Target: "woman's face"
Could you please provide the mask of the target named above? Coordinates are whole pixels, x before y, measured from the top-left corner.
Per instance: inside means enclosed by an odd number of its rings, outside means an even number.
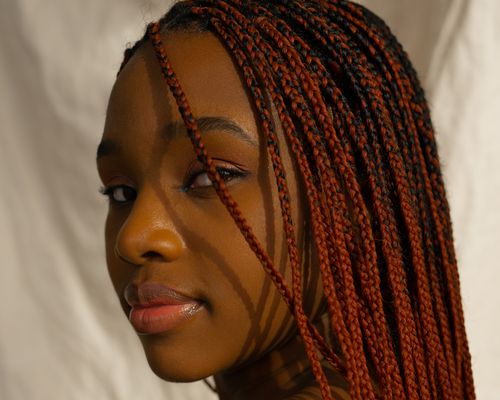
[[[191,381],[250,363],[295,334],[293,321],[286,306],[212,186],[195,155],[173,98],[161,75],[160,68],[151,46],[145,43],[126,65],[116,82],[110,97],[102,143],[98,154],[98,168],[103,184],[111,198],[106,224],[106,250],[109,273],[125,313],[130,314],[152,368],[160,377],[170,380]],[[251,102],[229,55],[212,33],[174,32],[163,37],[164,46],[201,129],[204,143],[243,214],[275,264],[290,283],[290,270],[279,202],[272,169]],[[304,202],[299,195],[298,178],[280,130],[282,157],[288,179],[298,243],[304,242],[303,213]],[[318,299],[312,298],[308,308],[314,309]],[[316,282],[316,277],[309,274],[307,281]],[[317,288],[307,284],[309,293]],[[169,289],[158,289],[157,283]]]

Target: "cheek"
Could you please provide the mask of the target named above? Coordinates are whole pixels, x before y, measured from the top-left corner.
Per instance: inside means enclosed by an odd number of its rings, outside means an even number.
[[[239,304],[249,309],[254,309],[261,300],[263,288],[271,282],[261,263],[231,216],[222,204],[215,200],[213,205],[208,208],[202,208],[189,211],[189,218],[182,219],[191,222],[185,226],[184,233],[188,248],[194,252],[199,260],[199,273],[213,296],[223,301],[223,296],[227,296],[225,305],[234,307]],[[238,207],[250,226],[253,233],[279,269],[286,264],[286,250],[283,238],[280,232],[280,226],[275,224],[275,211],[272,203],[264,200],[264,195],[252,185],[232,193]],[[255,318],[255,310],[252,313]]]
[[[288,309],[257,256],[251,248],[229,213],[222,204],[215,200],[213,207],[189,211],[190,219],[181,218],[186,221],[191,221],[189,232],[185,237],[188,241],[188,247],[197,253],[199,269],[198,276],[202,277],[211,306],[211,320],[220,342],[225,343],[229,355],[238,357],[229,363],[235,364],[263,351],[271,345],[280,340],[290,332],[291,318]],[[270,185],[262,185],[256,179],[230,191],[234,199],[258,240],[274,262],[275,268],[288,278],[286,241],[284,241],[279,202]],[[198,221],[197,225],[191,222]]]

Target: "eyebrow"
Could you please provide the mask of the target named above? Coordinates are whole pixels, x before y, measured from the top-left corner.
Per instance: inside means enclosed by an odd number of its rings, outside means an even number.
[[[237,123],[233,120],[225,117],[215,116],[207,116],[196,119],[199,130],[203,133],[222,131],[226,132],[254,146],[258,147],[257,140],[253,137]],[[164,131],[164,136],[169,139],[177,137],[186,136],[184,121],[177,121],[166,124]],[[98,146],[96,158],[98,160],[103,157],[114,154],[119,151],[119,146],[114,142],[108,139],[103,139]]]

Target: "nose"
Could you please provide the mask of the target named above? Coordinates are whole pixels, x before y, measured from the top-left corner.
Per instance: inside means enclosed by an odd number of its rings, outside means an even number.
[[[143,265],[150,261],[163,262],[170,262],[175,260],[180,257],[184,249],[184,243],[180,235],[177,231],[172,221],[168,216],[164,204],[151,193],[144,193],[137,197],[130,213],[120,229],[116,238],[115,247],[115,253],[118,257],[127,262],[136,265]]]

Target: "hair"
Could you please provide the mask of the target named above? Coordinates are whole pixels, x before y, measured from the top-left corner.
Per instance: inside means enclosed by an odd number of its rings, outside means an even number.
[[[382,20],[360,5],[341,0],[291,1],[194,0],[177,2],[160,20],[149,25],[143,37],[126,51],[120,71],[141,45],[148,41],[152,43],[164,78],[176,101],[197,157],[203,165],[218,195],[274,283],[295,318],[323,399],[333,399],[320,356],[346,377],[352,399],[475,399],[470,357],[465,329],[450,217],[429,110],[416,74],[403,49]],[[255,107],[275,173],[292,274],[291,284],[279,273],[230,194],[204,147],[195,119],[161,42],[160,33],[180,30],[199,32],[211,31],[222,41],[235,62]],[[287,143],[299,169],[307,196],[307,217],[310,222],[330,323],[340,349],[330,347],[305,313],[303,307],[301,260],[296,242],[286,175],[280,154],[283,144],[279,142],[271,114],[269,97],[277,111]]]

